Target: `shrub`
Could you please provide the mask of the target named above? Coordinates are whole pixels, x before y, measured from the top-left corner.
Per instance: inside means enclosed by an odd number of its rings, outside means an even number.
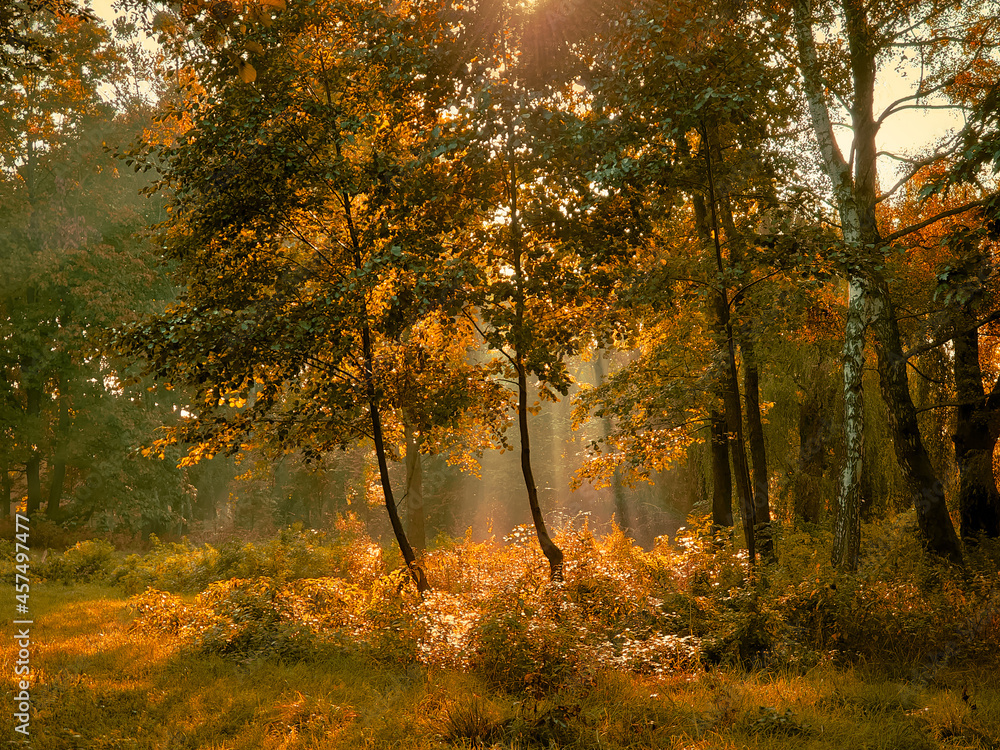
[[[270,579],[261,578],[253,580],[235,579],[213,584],[196,599],[204,619],[194,637],[194,644],[204,652],[243,658],[270,656],[299,661],[315,654],[316,639],[311,628],[288,617],[281,604],[280,592]]]
[[[102,540],[86,540],[77,543],[60,555],[54,557],[44,563],[36,563],[34,567],[35,575],[67,584],[102,581],[106,579],[117,564],[117,557],[114,547],[109,543]]]
[[[579,670],[582,645],[576,617],[559,584],[551,584],[540,588],[531,599],[500,596],[488,605],[487,611],[473,630],[470,645],[470,668],[491,684],[509,692],[527,692],[544,695],[565,687]]]
[[[367,587],[384,574],[381,550],[363,531],[356,518],[349,517],[338,522],[338,536],[331,541],[324,532],[302,528],[300,523],[282,530],[276,538],[261,544],[231,541],[216,549],[210,545],[195,547],[186,540],[180,543],[164,543],[152,535],[153,548],[145,555],[128,555],[113,575],[112,582],[129,594],[139,593],[148,587],[180,593],[194,593],[205,590],[211,583],[225,580],[267,577],[282,581],[341,575]]]

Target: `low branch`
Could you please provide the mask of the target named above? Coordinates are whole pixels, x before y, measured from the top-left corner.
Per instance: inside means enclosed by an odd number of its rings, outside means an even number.
[[[986,204],[989,199],[987,198],[965,204],[939,213],[934,216],[898,231],[883,238],[883,241],[888,244],[951,216],[962,214]]]
[[[907,360],[911,358],[935,349],[941,346],[959,336],[963,336],[974,331],[996,320],[1000,319],[1000,310],[998,310],[988,316],[981,321],[961,331],[953,331],[930,342],[915,347],[904,354],[903,358]],[[1000,400],[1000,392],[998,392],[997,400]]]
[[[932,383],[939,385],[943,385],[947,384],[947,381],[943,379],[932,378],[920,370],[912,361],[906,360],[906,364],[911,368],[922,378],[926,381]]]
[[[945,403],[936,404],[915,409],[915,413],[920,413],[939,409],[950,408],[958,408],[966,404],[963,402],[943,402]]]

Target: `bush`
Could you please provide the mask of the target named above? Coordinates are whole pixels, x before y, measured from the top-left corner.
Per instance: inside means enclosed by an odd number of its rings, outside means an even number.
[[[253,580],[236,579],[212,584],[207,590],[198,596],[197,603],[202,619],[192,642],[204,652],[247,659],[264,656],[271,656],[291,660],[302,660],[316,654],[316,640],[311,628],[288,617],[281,603],[281,591],[268,579],[261,578]]]
[[[77,583],[98,582],[106,580],[113,569],[117,566],[118,560],[114,547],[109,543],[102,540],[86,540],[77,543],[60,555],[34,565],[34,572],[38,577],[59,581],[65,584]]]
[[[229,542],[216,549],[210,545],[194,547],[186,540],[180,543],[164,543],[152,535],[153,549],[145,555],[129,555],[112,575],[112,582],[129,594],[136,594],[149,587],[179,593],[194,593],[205,590],[211,583],[234,579],[252,579],[266,577],[281,581],[326,577],[337,575],[348,577],[363,585],[369,585],[384,573],[381,550],[370,538],[363,534],[354,517],[338,521],[338,536],[331,541],[324,532],[302,528],[301,523],[282,530],[276,538],[262,544]]]

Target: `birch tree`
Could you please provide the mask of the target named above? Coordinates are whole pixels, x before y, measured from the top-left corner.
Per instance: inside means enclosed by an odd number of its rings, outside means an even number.
[[[882,396],[886,400],[895,452],[917,513],[919,528],[928,550],[957,561],[961,558],[959,543],[946,504],[943,484],[935,472],[921,438],[910,393],[896,315],[883,273],[883,254],[900,238],[943,217],[943,213],[910,227],[880,227],[878,206],[930,165],[947,159],[958,141],[944,141],[925,156],[890,155],[879,150],[880,133],[893,116],[910,109],[926,110],[950,106],[944,96],[959,74],[975,67],[995,40],[996,26],[986,20],[997,15],[996,3],[979,4],[975,9],[945,2],[863,2],[856,0],[812,3],[808,0],[796,0],[791,10],[804,98],[808,105],[811,129],[840,222],[843,244],[839,260],[849,287],[843,354],[846,458],[838,492],[834,563],[849,569],[857,567],[860,547],[859,494],[864,437],[862,376],[867,328],[872,328]],[[916,86],[877,113],[876,87],[894,64],[918,74]],[[903,173],[896,185],[883,192],[877,175],[881,157],[892,156],[903,165]],[[851,133],[847,149],[837,139],[841,116],[847,119],[839,132]],[[951,215],[972,205],[952,210]]]

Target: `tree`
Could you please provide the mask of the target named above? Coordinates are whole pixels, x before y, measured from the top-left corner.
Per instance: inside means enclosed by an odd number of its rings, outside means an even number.
[[[540,401],[555,401],[567,395],[572,382],[565,359],[590,344],[589,324],[625,245],[628,226],[620,195],[602,195],[586,177],[596,167],[597,150],[585,145],[592,132],[579,113],[586,105],[578,79],[586,69],[556,36],[545,37],[546,19],[552,4],[531,7],[499,0],[474,7],[452,6],[444,18],[458,34],[455,48],[440,60],[438,84],[457,115],[442,118],[441,147],[463,154],[462,165],[478,176],[482,210],[465,237],[467,258],[477,270],[468,294],[476,309],[466,312],[490,350],[498,353],[495,372],[515,389],[521,470],[536,535],[554,580],[562,579],[563,555],[547,530],[533,470],[528,413],[542,407],[531,403],[530,380],[536,380]]]
[[[597,61],[591,76],[595,112],[606,132],[601,143],[607,152],[598,175],[602,188],[628,191],[641,198],[650,217],[634,228],[638,259],[653,246],[652,267],[637,275],[634,290],[621,296],[633,307],[648,294],[649,310],[659,321],[644,317],[642,331],[668,343],[668,329],[677,337],[685,319],[714,333],[714,348],[706,354],[712,367],[679,365],[691,352],[682,356],[669,344],[650,350],[651,362],[632,364],[620,375],[624,392],[637,390],[631,380],[648,385],[640,417],[625,429],[639,439],[644,432],[652,439],[673,427],[676,439],[693,422],[711,436],[715,521],[720,527],[731,523],[730,486],[735,484],[741,505],[747,546],[753,556],[756,547],[755,516],[762,522],[759,530],[767,558],[772,554],[767,532],[769,479],[760,414],[759,366],[754,352],[758,323],[753,316],[752,292],[772,270],[755,249],[755,223],[777,200],[773,185],[782,166],[767,143],[795,113],[781,93],[785,87],[781,71],[769,67],[749,24],[722,7],[650,3],[620,11],[607,38],[591,40]],[[713,380],[711,399],[698,399],[702,420],[691,420],[691,389],[680,388],[670,416],[658,410],[667,399],[662,378],[645,373],[667,367],[666,380],[679,384],[694,371],[710,372]],[[635,395],[627,395],[614,408],[619,415],[635,414]],[[739,365],[744,371],[744,399],[739,386]],[[727,450],[731,453],[734,473],[730,474]],[[701,306],[701,311],[682,304],[681,300]],[[677,439],[674,448],[683,448],[684,439]]]
[[[124,403],[108,384],[113,375],[100,343],[102,332],[145,304],[157,287],[145,246],[128,236],[145,218],[138,193],[142,180],[119,174],[102,144],[141,127],[145,113],[137,102],[106,101],[100,89],[122,75],[120,51],[105,28],[62,5],[36,9],[34,15],[22,15],[12,33],[20,35],[26,48],[5,58],[13,82],[0,90],[0,119],[8,135],[0,147],[0,185],[6,210],[0,229],[0,250],[9,273],[0,289],[0,328],[3,332],[0,364],[3,374],[2,417],[5,438],[1,456],[8,496],[13,486],[7,470],[21,468],[30,514],[43,508],[50,517],[59,517],[61,501],[81,489],[95,460],[103,460],[106,447],[118,439],[121,427],[97,416]]]
[[[809,108],[811,128],[838,212],[844,244],[843,267],[849,283],[848,311],[843,352],[846,460],[839,491],[834,558],[838,564],[851,569],[857,567],[860,547],[859,500],[863,446],[862,376],[866,329],[872,328],[883,397],[888,405],[893,444],[917,513],[922,538],[930,551],[957,561],[961,556],[958,539],[948,514],[943,487],[930,462],[917,425],[894,306],[881,271],[883,252],[918,227],[903,227],[890,232],[879,227],[878,205],[929,164],[946,159],[953,150],[946,144],[925,158],[903,159],[905,172],[895,188],[881,194],[878,178],[878,133],[890,117],[909,108],[932,108],[943,104],[934,98],[952,84],[956,75],[974,68],[986,49],[992,48],[996,29],[988,9],[935,2],[889,2],[863,3],[852,0],[811,4],[806,0],[797,0],[791,8],[804,98]],[[874,94],[878,71],[906,57],[920,61],[920,78],[913,90],[876,115]],[[835,126],[842,111],[848,115],[852,136],[848,160],[838,142]],[[833,50],[846,51],[846,66]],[[823,44],[817,42],[818,30],[822,31]]]
[[[433,12],[408,14],[363,3],[332,1],[292,7],[263,24],[235,15],[226,19],[229,36],[201,34],[207,53],[190,61],[206,93],[191,100],[192,128],[178,144],[158,151],[166,166],[159,186],[171,189],[172,218],[163,225],[166,253],[177,265],[184,291],[166,313],[137,326],[121,339],[125,351],[144,357],[147,372],[169,386],[188,384],[196,394],[168,441],[192,443],[186,463],[252,442],[302,452],[307,460],[367,438],[374,445],[386,511],[406,565],[422,590],[427,586],[397,509],[388,467],[387,409],[396,405],[406,418],[452,423],[478,391],[424,388],[411,403],[397,378],[406,365],[406,341],[430,341],[419,332],[437,324],[439,344],[455,336],[468,265],[456,249],[456,233],[470,209],[444,149],[433,152],[424,139],[436,132],[438,112],[426,91],[428,58],[423,41],[440,33]],[[240,56],[239,78],[217,65],[217,57],[248,54],[256,66]],[[446,363],[451,355],[434,351],[432,361]]]

